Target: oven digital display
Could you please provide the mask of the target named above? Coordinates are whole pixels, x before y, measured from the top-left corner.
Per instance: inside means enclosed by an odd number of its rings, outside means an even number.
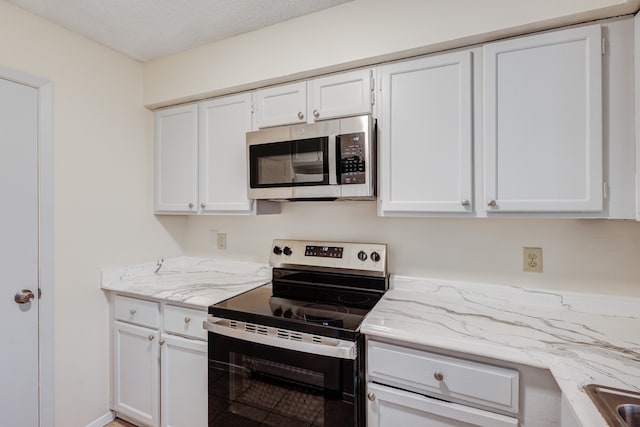
[[[307,245],[305,251],[305,256],[319,257],[338,258],[343,258],[343,247],[323,246]]]

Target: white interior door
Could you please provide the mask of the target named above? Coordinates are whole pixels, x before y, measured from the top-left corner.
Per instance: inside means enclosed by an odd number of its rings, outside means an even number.
[[[0,78],[0,205],[2,209],[0,224],[0,313],[2,356],[0,367],[0,404],[1,424],[9,426],[35,426],[39,425],[38,408],[38,286],[39,282],[38,225],[38,89],[5,80]],[[28,302],[18,304],[14,297],[22,291],[23,299]],[[27,297],[30,291],[35,296],[31,299]]]

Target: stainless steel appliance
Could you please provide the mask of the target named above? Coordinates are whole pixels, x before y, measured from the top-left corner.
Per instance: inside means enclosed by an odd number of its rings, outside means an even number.
[[[303,124],[270,128],[247,133],[248,193],[250,199],[287,200],[299,200],[312,199],[325,200],[348,199],[375,199],[376,141],[376,131],[375,120],[368,115],[348,118],[324,121],[311,124]]]
[[[389,287],[386,267],[386,244],[324,242],[288,240],[274,240],[269,261],[273,269],[272,283],[249,291],[209,307],[209,319],[204,323],[208,332],[209,426],[260,425],[287,425],[323,427],[364,426],[364,338],[359,331],[362,320]]]

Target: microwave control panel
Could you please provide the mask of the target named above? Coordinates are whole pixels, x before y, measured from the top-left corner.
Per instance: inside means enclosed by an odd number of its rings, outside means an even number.
[[[344,134],[336,136],[336,141],[339,148],[340,154],[338,169],[339,173],[338,184],[362,184],[366,183],[365,147],[366,138],[365,133],[360,133]]]

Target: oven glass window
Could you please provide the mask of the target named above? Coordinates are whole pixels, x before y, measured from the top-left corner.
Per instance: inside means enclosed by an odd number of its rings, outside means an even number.
[[[298,141],[271,143],[251,146],[249,150],[251,166],[251,184],[253,188],[261,187],[315,185],[328,184],[328,165],[327,144],[328,138],[312,138]]]
[[[294,366],[284,360],[270,360],[241,352],[227,351],[228,361],[209,360],[209,426],[286,426],[329,427],[354,426],[354,404],[352,395],[343,393],[342,387],[344,378],[340,368],[329,374],[332,378],[327,378],[327,374],[307,367]],[[303,357],[313,360],[319,356],[305,353]],[[346,378],[353,383],[353,374],[349,373]],[[267,350],[273,347],[259,346]],[[298,352],[296,358],[302,354]]]

